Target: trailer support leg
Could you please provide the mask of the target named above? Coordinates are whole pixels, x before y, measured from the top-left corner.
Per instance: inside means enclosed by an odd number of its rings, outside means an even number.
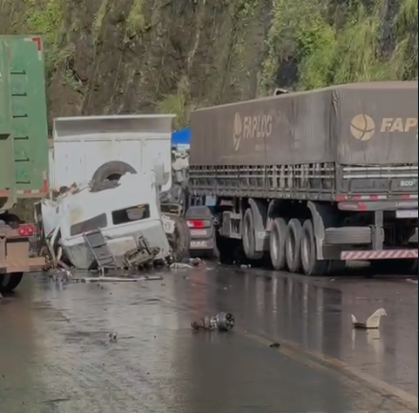
[[[382,250],[384,245],[384,236],[383,219],[383,215],[384,215],[383,211],[375,211],[374,214],[374,225],[372,228],[372,244],[373,250]]]

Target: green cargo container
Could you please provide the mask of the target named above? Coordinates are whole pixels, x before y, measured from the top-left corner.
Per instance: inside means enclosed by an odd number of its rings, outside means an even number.
[[[10,71],[6,62],[5,56],[6,50],[4,44],[0,41],[0,195],[11,187],[14,189],[14,171],[13,164],[10,160],[13,149],[13,143],[11,129],[11,123],[10,88]]]
[[[41,36],[0,36],[0,211],[10,207],[18,198],[33,197],[41,197],[47,193],[48,161],[48,139],[44,62]]]

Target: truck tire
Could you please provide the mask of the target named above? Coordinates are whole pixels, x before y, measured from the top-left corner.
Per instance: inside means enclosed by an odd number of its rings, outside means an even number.
[[[297,219],[294,218],[289,221],[287,228],[287,233],[285,243],[285,249],[286,261],[288,269],[291,273],[298,273],[301,267],[301,256],[300,252],[302,232],[302,227],[301,222]]]
[[[263,252],[256,252],[256,236],[253,217],[252,211],[249,207],[245,212],[243,220],[243,233],[242,235],[243,249],[247,259],[252,260],[260,260],[263,256]]]
[[[17,227],[21,224],[25,222],[22,220],[16,215],[12,213],[6,213],[2,215],[1,218],[5,223],[13,228],[13,227]]]
[[[118,181],[124,174],[129,173],[136,173],[137,171],[130,165],[124,162],[120,161],[111,161],[104,164],[97,169],[92,178],[92,189],[93,191],[102,189],[101,185],[107,180],[112,181]]]
[[[270,258],[272,266],[276,271],[280,271],[284,269],[286,265],[285,246],[285,239],[287,232],[287,224],[283,218],[275,218],[272,224],[269,241],[270,247]]]
[[[300,252],[301,256],[301,266],[304,274],[310,276],[320,275],[324,275],[328,272],[329,260],[317,260],[316,247],[313,225],[311,220],[306,220],[303,225],[302,229],[301,244]]]
[[[17,272],[19,273],[14,273],[10,274],[10,276],[9,280],[6,285],[5,288],[7,291],[13,291],[18,287],[22,280],[23,276],[23,272]]]
[[[0,275],[0,290],[8,292],[11,292],[15,290],[21,282],[23,277],[23,272],[16,272],[18,273],[13,273],[6,275]]]
[[[175,227],[173,239],[171,243],[171,247],[173,252],[173,257],[176,263],[182,261],[184,257],[188,254],[189,250],[190,242],[190,234],[189,229],[187,225],[186,220],[181,217],[172,216],[170,217],[175,223]]]

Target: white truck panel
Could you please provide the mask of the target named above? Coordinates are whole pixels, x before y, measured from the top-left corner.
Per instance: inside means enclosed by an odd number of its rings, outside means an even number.
[[[109,161],[121,161],[130,165],[138,172],[146,172],[159,167],[164,173],[164,178],[162,184],[162,190],[167,190],[172,186],[171,167],[171,144],[172,122],[174,115],[118,115],[114,116],[98,116],[58,118],[54,120],[53,141],[53,146],[50,150],[50,189],[57,190],[63,186],[69,186],[74,183],[80,184],[89,182],[98,168]]]

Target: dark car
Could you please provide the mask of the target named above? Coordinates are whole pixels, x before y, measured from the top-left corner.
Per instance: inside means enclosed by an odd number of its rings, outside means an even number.
[[[206,206],[195,206],[188,209],[185,216],[190,232],[190,257],[206,257],[210,258],[217,256],[216,237],[216,231],[214,225],[214,218],[210,209]]]

